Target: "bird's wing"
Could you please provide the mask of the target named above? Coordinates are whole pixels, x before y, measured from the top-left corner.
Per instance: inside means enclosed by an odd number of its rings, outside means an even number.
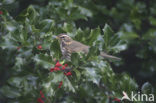
[[[73,40],[72,43],[67,46],[66,45],[67,50],[70,50],[68,51],[72,53],[75,52],[82,52],[86,54],[89,52],[89,46],[83,44],[79,42]],[[106,54],[105,52],[101,52],[100,55],[101,56],[104,58],[113,59],[118,60],[122,60],[120,58],[110,55]]]
[[[76,41],[72,41],[72,43],[67,46],[67,49],[72,52],[79,52],[88,53],[89,49],[89,46],[87,46],[81,43]]]

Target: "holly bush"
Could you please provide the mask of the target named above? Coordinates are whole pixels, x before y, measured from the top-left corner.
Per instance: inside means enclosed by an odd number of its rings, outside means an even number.
[[[118,14],[118,9],[126,8],[125,12],[130,8],[128,7],[118,5],[118,8],[112,8],[110,13],[106,7],[99,4],[95,4],[91,0],[83,1],[63,0],[65,1],[53,0],[44,1],[42,0],[36,1],[27,7],[18,14],[19,11],[14,11],[15,15],[11,11],[14,6],[17,10],[24,1],[10,0],[2,0],[0,11],[0,58],[0,102],[5,103],[77,103],[112,103],[119,102],[123,95],[122,92],[125,91],[128,95],[132,91],[136,92],[140,89],[138,84],[127,72],[115,73],[114,70],[120,68],[125,62],[123,58],[121,61],[108,60],[98,56],[99,51],[104,51],[110,54],[120,57],[119,53],[128,50],[128,47],[133,43],[129,41],[140,37],[132,29],[130,24],[124,23],[119,32],[114,32],[111,26],[113,26],[110,22],[108,24],[101,20],[108,17],[101,18],[98,13],[104,11],[105,15],[112,16],[113,14],[115,23],[120,24],[124,22],[121,18],[126,15]],[[73,53],[71,56],[71,62],[61,58],[62,56],[60,49],[59,42],[52,37],[61,33],[66,33],[74,39],[91,47],[89,53],[86,55],[79,53]],[[151,84],[147,82],[141,88],[142,92],[154,93],[154,89]],[[135,24],[135,29],[140,30],[141,20],[133,18],[135,19],[131,22]],[[132,19],[134,13],[138,13],[137,8],[142,4],[136,4],[132,13]],[[154,47],[154,41],[148,38],[149,45]],[[92,20],[94,27],[88,24],[84,24],[84,22]],[[138,57],[143,58],[145,52],[139,51],[143,53],[136,54]],[[132,6],[133,2],[125,2],[121,2]],[[144,35],[140,40],[147,40]],[[99,20],[105,23],[98,25]],[[152,16],[150,20],[156,20]],[[148,32],[154,32],[154,28]],[[120,22],[115,22],[117,18]],[[126,103],[129,101],[122,101]],[[112,27],[116,30],[117,28]],[[127,35],[123,34],[127,33]]]

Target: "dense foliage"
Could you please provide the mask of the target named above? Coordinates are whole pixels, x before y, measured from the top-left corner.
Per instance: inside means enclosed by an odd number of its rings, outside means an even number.
[[[26,0],[2,0],[0,3],[0,82],[0,103],[36,103],[34,102],[45,103],[113,103],[117,102],[116,98],[121,99],[122,95],[123,97],[122,90],[129,94],[133,91],[135,92],[140,91],[144,93],[156,93],[154,86],[156,86],[155,82],[156,68],[156,29],[155,31],[156,23],[156,4],[153,0],[149,1],[121,0],[114,1],[106,0],[79,0],[75,1],[71,0],[34,0],[30,1]],[[61,58],[59,43],[56,39],[52,38],[53,35],[57,35],[60,33],[66,33],[72,37],[72,38],[85,44],[91,46],[90,51],[87,55],[79,53],[72,53],[71,61],[67,61]],[[98,56],[100,50],[122,58],[121,61],[106,60]],[[129,101],[122,101],[126,103]]]

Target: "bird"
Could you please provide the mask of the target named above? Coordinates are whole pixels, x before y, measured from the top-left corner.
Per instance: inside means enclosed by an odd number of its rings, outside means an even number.
[[[64,33],[62,33],[56,36],[52,36],[57,39],[58,39],[58,40],[60,44],[60,48],[64,59],[71,60],[71,54],[74,53],[83,52],[81,53],[88,54],[89,52],[89,48],[91,47],[82,43],[72,39],[71,37]],[[110,55],[108,55],[108,54],[104,52],[100,52],[100,56],[102,56],[104,58],[112,59],[117,60],[121,60],[120,58]]]

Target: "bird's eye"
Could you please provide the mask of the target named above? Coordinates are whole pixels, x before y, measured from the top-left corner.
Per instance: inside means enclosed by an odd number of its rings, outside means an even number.
[[[64,36],[63,36],[60,38],[64,39]]]

